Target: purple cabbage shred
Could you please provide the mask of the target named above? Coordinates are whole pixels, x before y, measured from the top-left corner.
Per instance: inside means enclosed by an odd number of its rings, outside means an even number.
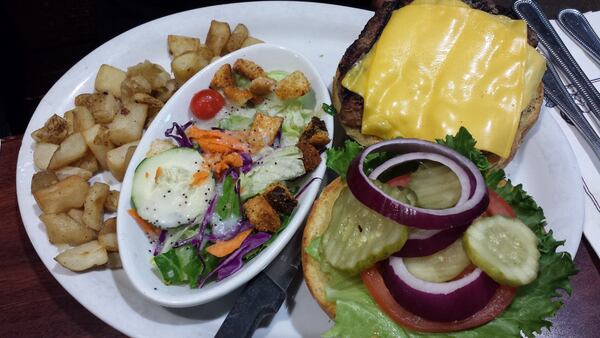
[[[178,123],[174,122],[171,128],[167,129],[165,132],[165,136],[174,139],[180,147],[186,147],[193,148],[193,144],[190,140],[185,133],[186,129],[194,123],[191,121],[189,121],[183,125],[179,125]]]
[[[199,279],[199,287],[201,288],[210,277],[216,273],[217,275],[216,280],[219,281],[231,275],[239,270],[243,265],[243,257],[247,254],[261,245],[271,238],[271,234],[263,232],[259,232],[255,234],[247,237],[239,248],[222,261],[219,264],[216,268],[203,278]]]
[[[157,239],[156,245],[154,249],[153,255],[156,256],[160,254],[164,245],[165,241],[167,237],[168,231],[166,230],[161,230],[158,240]]]
[[[216,194],[210,202],[206,212],[204,215],[197,234],[189,238],[174,243],[173,247],[178,247],[186,245],[191,244],[201,249],[204,237],[204,234],[209,221],[211,218],[215,208],[218,196]]]
[[[252,157],[248,153],[242,152],[240,154],[243,160],[243,165],[242,163],[241,171],[242,173],[246,173],[250,171],[252,169],[253,165]]]
[[[218,241],[224,241],[229,240],[233,238],[241,232],[246,230],[252,228],[252,224],[247,220],[239,220],[233,228],[229,231],[225,233],[219,235],[214,233],[214,225],[213,228],[213,233],[206,236],[206,239],[213,242]]]

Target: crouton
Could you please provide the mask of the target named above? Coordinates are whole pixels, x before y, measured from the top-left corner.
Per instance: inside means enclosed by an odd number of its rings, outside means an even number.
[[[296,199],[292,195],[288,189],[284,184],[280,182],[276,182],[268,186],[263,194],[262,194],[273,208],[278,212],[282,214],[289,215],[291,214],[298,203]]]
[[[281,221],[276,211],[262,195],[259,195],[250,199],[243,204],[244,213],[250,222],[257,231],[274,232],[278,230],[281,225]]]
[[[300,97],[306,94],[310,91],[310,83],[302,72],[298,71],[294,71],[279,82],[275,90],[275,93],[279,99],[284,100],[292,99]]]
[[[235,81],[230,64],[223,64],[215,73],[210,83],[210,88],[216,90],[222,89],[230,87],[235,87]]]
[[[311,121],[307,125],[304,130],[300,137],[299,142],[309,143],[318,149],[321,149],[330,142],[328,132],[324,121],[316,117],[312,117]]]
[[[283,122],[283,117],[266,115],[259,112],[255,115],[247,140],[250,145],[253,152],[255,152],[261,149],[265,146],[269,146],[273,144]]]
[[[251,81],[249,88],[250,92],[256,96],[264,96],[269,94],[275,89],[276,83],[275,81],[269,78],[265,77],[259,77]]]
[[[308,143],[304,142],[299,142],[296,146],[300,149],[303,155],[302,159],[306,172],[309,172],[315,169],[321,162],[321,158],[318,149],[312,145]]]
[[[226,98],[231,101],[237,106],[242,106],[251,99],[253,98],[253,94],[248,90],[235,87],[227,87],[222,90]]]
[[[267,77],[266,73],[259,65],[252,61],[240,58],[236,60],[233,66],[233,70],[247,78],[251,80],[261,77]]]

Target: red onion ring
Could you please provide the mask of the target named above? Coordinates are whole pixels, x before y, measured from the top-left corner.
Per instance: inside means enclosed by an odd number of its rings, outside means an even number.
[[[417,228],[428,229],[447,229],[453,227],[468,225],[485,211],[489,203],[489,199],[484,179],[475,165],[468,159],[450,148],[430,142],[416,139],[395,139],[375,144],[365,149],[351,163],[347,173],[347,181],[350,190],[359,201],[376,212],[401,224]],[[455,164],[463,170],[466,175],[462,174],[460,170],[455,171],[463,187],[469,183],[469,194],[461,194],[461,198],[468,196],[465,201],[447,209],[428,209],[415,207],[399,201],[386,194],[371,182],[363,170],[365,160],[368,155],[376,152],[393,152],[401,154],[422,153],[427,156],[411,156],[401,157],[404,161],[392,159],[384,163],[382,169],[376,168],[379,174],[395,166],[410,160],[423,159],[431,159],[446,166]]]
[[[382,265],[382,273],[385,283],[393,297],[403,307],[415,314],[430,320],[445,322],[464,319],[475,313],[484,307],[494,295],[499,285],[478,268],[459,279],[442,283],[437,283],[420,280],[410,273],[407,269],[402,258],[392,257]]]
[[[460,238],[468,226],[463,226],[459,227],[455,227],[445,230],[425,230],[419,229],[418,232],[411,232],[408,239],[400,251],[392,254],[397,257],[419,257],[431,255],[447,247]]]

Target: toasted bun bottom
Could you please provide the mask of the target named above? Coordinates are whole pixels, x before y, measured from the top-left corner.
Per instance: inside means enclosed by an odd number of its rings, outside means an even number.
[[[323,190],[314,204],[307,219],[303,234],[302,245],[302,264],[305,281],[312,295],[316,300],[320,306],[327,314],[331,319],[335,318],[335,303],[327,300],[325,291],[328,281],[327,275],[322,272],[320,268],[320,264],[305,252],[305,248],[309,245],[314,238],[323,234],[327,228],[329,223],[334,205],[341,191],[346,185],[340,178],[336,178]]]

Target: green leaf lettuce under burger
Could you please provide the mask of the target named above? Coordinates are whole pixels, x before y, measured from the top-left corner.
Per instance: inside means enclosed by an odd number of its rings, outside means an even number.
[[[547,319],[553,316],[561,305],[559,289],[571,293],[569,277],[578,273],[569,253],[555,251],[564,242],[555,240],[552,236],[552,231],[545,232],[545,218],[542,210],[520,185],[513,185],[502,170],[492,169],[487,159],[475,146],[476,142],[466,129],[461,128],[455,136],[449,136],[437,142],[455,150],[475,163],[485,179],[488,186],[496,191],[514,210],[518,218],[534,232],[538,239],[538,248],[541,255],[539,261],[539,274],[532,283],[519,287],[511,304],[495,319],[481,326],[464,331],[443,333],[421,333],[408,330],[398,325],[386,315],[371,297],[359,276],[351,276],[332,267],[324,261],[319,249],[323,237],[316,237],[304,250],[319,263],[322,271],[328,275],[329,281],[326,290],[327,299],[336,303],[336,316],[334,326],[323,335],[327,337],[365,337],[369,336],[392,337],[493,337],[518,336],[522,333],[527,336],[532,336],[543,328],[550,328],[551,324]],[[343,177],[352,159],[362,150],[362,146],[352,141],[346,141],[344,147],[328,150],[327,166]],[[364,167],[367,171],[378,165],[382,161],[367,161]]]

